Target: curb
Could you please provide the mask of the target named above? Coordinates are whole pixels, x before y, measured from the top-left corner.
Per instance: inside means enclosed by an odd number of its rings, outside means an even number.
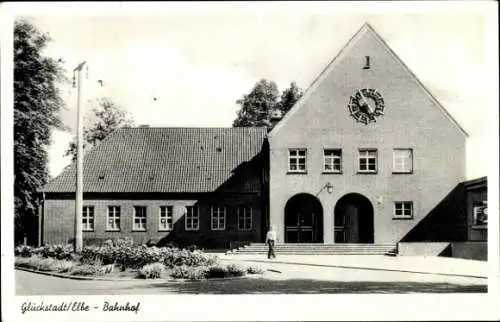
[[[32,273],[54,277],[76,280],[103,281],[116,282],[134,281],[138,281],[153,283],[157,282],[166,283],[182,283],[189,282],[187,283],[199,282],[222,281],[238,279],[251,278],[255,278],[263,274],[248,274],[244,276],[238,276],[218,278],[210,278],[198,280],[178,279],[169,280],[167,279],[153,279],[131,278],[104,278],[100,277],[80,276],[76,276],[59,273],[40,271],[16,266],[15,269]]]
[[[55,277],[68,279],[79,280],[86,280],[107,281],[133,281],[142,280],[138,278],[137,279],[127,278],[104,278],[100,277],[80,276],[76,276],[65,274],[60,273],[50,272],[35,270],[27,268],[15,266],[15,269],[19,270],[38,274],[43,275]]]
[[[328,265],[324,264],[304,263],[295,262],[273,261],[272,262],[263,260],[255,259],[238,259],[235,257],[231,258],[218,258],[224,260],[236,260],[249,262],[270,263],[284,264],[297,265],[309,266],[320,267],[341,268],[352,269],[366,270],[381,271],[398,272],[419,274],[448,276],[461,277],[475,278],[482,279],[488,279],[488,277],[476,275],[458,274],[445,273],[433,272],[426,272],[405,270],[384,268],[366,267],[347,266],[341,265]]]

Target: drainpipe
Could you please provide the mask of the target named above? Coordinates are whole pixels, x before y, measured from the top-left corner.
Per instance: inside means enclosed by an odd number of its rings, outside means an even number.
[[[38,238],[38,247],[42,246],[43,239],[42,235],[43,231],[43,223],[45,199],[45,194],[46,193],[42,192],[42,201],[40,205],[39,206],[39,215]]]

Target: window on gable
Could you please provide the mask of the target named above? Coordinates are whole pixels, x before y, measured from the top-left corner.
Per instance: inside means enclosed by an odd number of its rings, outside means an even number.
[[[94,231],[94,206],[83,206],[82,211],[82,231]]]
[[[120,231],[120,210],[121,212],[120,206],[108,206],[107,211],[107,222],[106,226],[107,230],[112,231]]]
[[[199,208],[196,206],[187,206],[186,209],[187,211],[185,215],[185,230],[188,231],[192,231],[199,230]]]
[[[377,150],[375,149],[360,149],[359,152],[359,172],[366,173],[376,173],[377,169]]]
[[[306,149],[290,149],[289,152],[288,159],[289,169],[288,167],[289,172],[306,172]]]
[[[159,230],[162,231],[169,231],[173,229],[173,206],[160,206],[159,219]]]
[[[238,210],[238,229],[241,230],[251,230],[252,228],[252,208],[250,207],[239,207]]]
[[[226,215],[226,211],[225,207],[211,207],[211,229],[214,230],[225,230]]]
[[[323,172],[340,173],[342,170],[342,154],[341,149],[327,149],[324,152]]]
[[[480,202],[474,202],[473,205],[473,225],[476,226],[486,226],[487,224],[488,219],[487,212],[487,200]]]
[[[133,223],[133,230],[136,231],[146,231],[147,229],[147,208],[144,206],[134,206]]]
[[[412,219],[414,214],[413,213],[413,202],[411,201],[398,201],[394,203],[394,209],[393,216],[394,218],[405,219]]]
[[[412,149],[394,149],[393,152],[393,173],[412,173],[413,169],[413,156]]]

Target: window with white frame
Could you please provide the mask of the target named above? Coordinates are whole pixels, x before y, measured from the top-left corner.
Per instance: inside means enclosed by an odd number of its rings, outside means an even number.
[[[377,150],[375,149],[360,149],[359,152],[359,172],[374,173],[377,171]]]
[[[147,208],[144,206],[134,206],[133,223],[133,230],[136,231],[146,231],[147,229]]]
[[[83,206],[82,211],[82,230],[85,231],[94,231],[94,206]]]
[[[195,230],[199,230],[199,210],[197,206],[187,206],[186,209],[187,210],[185,216],[185,230],[190,231]]]
[[[214,230],[225,230],[226,216],[226,208],[224,207],[219,207],[215,206],[217,207],[211,207],[211,229]]]
[[[487,201],[483,201],[481,202],[474,202],[473,205],[473,225],[476,226],[486,226],[488,221],[487,218],[488,218],[487,213]]]
[[[413,156],[412,149],[394,149],[393,152],[393,172],[396,173],[412,173],[413,169]]]
[[[238,210],[238,229],[241,230],[251,230],[252,228],[252,208],[250,207],[239,207]]]
[[[160,206],[159,213],[159,230],[162,231],[169,231],[173,229],[173,206]]]
[[[342,170],[342,156],[341,149],[325,149],[324,152],[324,166],[323,168],[324,172],[340,173]]]
[[[289,149],[289,153],[288,160],[289,167],[288,168],[289,172],[306,172],[306,149]]]
[[[119,231],[120,229],[120,206],[108,206],[107,211],[107,230],[112,231]]]
[[[412,219],[414,214],[413,213],[413,202],[411,201],[396,201],[394,204],[394,210],[393,217],[395,218]]]

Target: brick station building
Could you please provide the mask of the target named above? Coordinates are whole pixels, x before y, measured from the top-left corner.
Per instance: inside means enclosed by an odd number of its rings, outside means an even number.
[[[87,243],[127,235],[140,244],[152,240],[177,242],[217,248],[228,248],[231,242],[262,242],[269,224],[275,226],[280,243],[306,243],[337,244],[342,243],[395,244],[403,242],[467,241],[473,234],[468,232],[465,180],[465,145],[467,134],[374,30],[366,23],[319,75],[297,103],[270,132],[263,128],[134,128],[117,130],[86,155],[84,161],[84,198],[83,215],[84,239]],[[73,237],[75,166],[71,165],[43,188],[43,205],[41,209],[41,234],[43,243],[66,243]]]

